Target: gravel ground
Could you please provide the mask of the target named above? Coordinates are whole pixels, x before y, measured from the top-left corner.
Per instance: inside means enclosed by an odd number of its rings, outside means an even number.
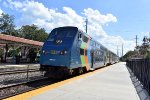
[[[34,84],[35,79],[37,81],[43,79],[45,72],[37,71],[35,72],[22,73],[14,74],[0,75],[0,99],[6,96],[15,95],[15,94],[24,92],[28,90],[30,90],[36,87],[34,87],[35,82]],[[29,82],[34,83],[33,86],[33,88],[31,84],[25,82]],[[18,84],[22,84],[20,83],[25,83],[21,85],[16,85]],[[35,83],[37,84],[40,82]],[[14,86],[15,85],[17,86]],[[7,88],[8,87],[10,88]]]
[[[29,87],[25,85],[21,85],[19,86],[18,86],[10,88],[0,90],[0,98],[4,97],[5,96],[9,96],[13,94],[16,94],[23,91],[31,88],[32,87]]]

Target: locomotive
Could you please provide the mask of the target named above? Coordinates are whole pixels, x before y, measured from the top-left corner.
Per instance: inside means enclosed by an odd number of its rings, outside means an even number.
[[[44,44],[41,50],[40,57],[40,64],[41,68],[39,69],[46,71],[46,73],[45,75],[50,77],[52,74],[56,76],[69,75],[77,74],[81,74],[87,71],[93,70],[97,68],[105,66],[108,64],[112,64],[118,61],[118,56],[109,50],[101,44],[92,38],[87,34],[76,27],[70,26],[67,26],[63,27],[59,27],[52,30]]]

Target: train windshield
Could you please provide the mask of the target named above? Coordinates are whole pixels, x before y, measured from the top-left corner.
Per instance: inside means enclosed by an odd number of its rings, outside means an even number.
[[[54,29],[50,34],[48,40],[54,39],[57,38],[70,38],[74,37],[77,32],[76,30],[70,29]]]

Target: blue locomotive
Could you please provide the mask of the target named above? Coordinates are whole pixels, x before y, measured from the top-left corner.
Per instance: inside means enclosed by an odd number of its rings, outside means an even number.
[[[49,35],[48,39],[46,41],[43,46],[41,50],[40,59],[41,70],[46,70],[46,76],[49,76],[50,74],[54,74],[58,73],[58,75],[65,74],[69,75],[76,74],[76,73],[80,74],[86,71],[93,70],[100,67],[105,66],[105,65],[114,63],[118,61],[118,56],[106,48],[101,44],[96,41],[88,35],[76,27],[68,26],[64,27],[61,27],[53,29]]]

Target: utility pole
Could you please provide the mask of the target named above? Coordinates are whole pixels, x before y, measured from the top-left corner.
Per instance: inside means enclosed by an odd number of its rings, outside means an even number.
[[[117,46],[117,56],[119,56],[118,45]]]
[[[148,41],[150,45],[150,32],[149,33],[149,40],[148,38],[149,41]]]
[[[150,43],[150,31],[149,33],[149,45]]]
[[[135,40],[136,38],[136,48],[137,46],[137,41],[138,39],[137,34]]]
[[[85,23],[86,21],[86,26],[85,24],[86,28],[86,34],[87,32],[87,28],[88,24],[88,20],[87,17]]]
[[[123,56],[123,42],[122,44],[122,58]]]

